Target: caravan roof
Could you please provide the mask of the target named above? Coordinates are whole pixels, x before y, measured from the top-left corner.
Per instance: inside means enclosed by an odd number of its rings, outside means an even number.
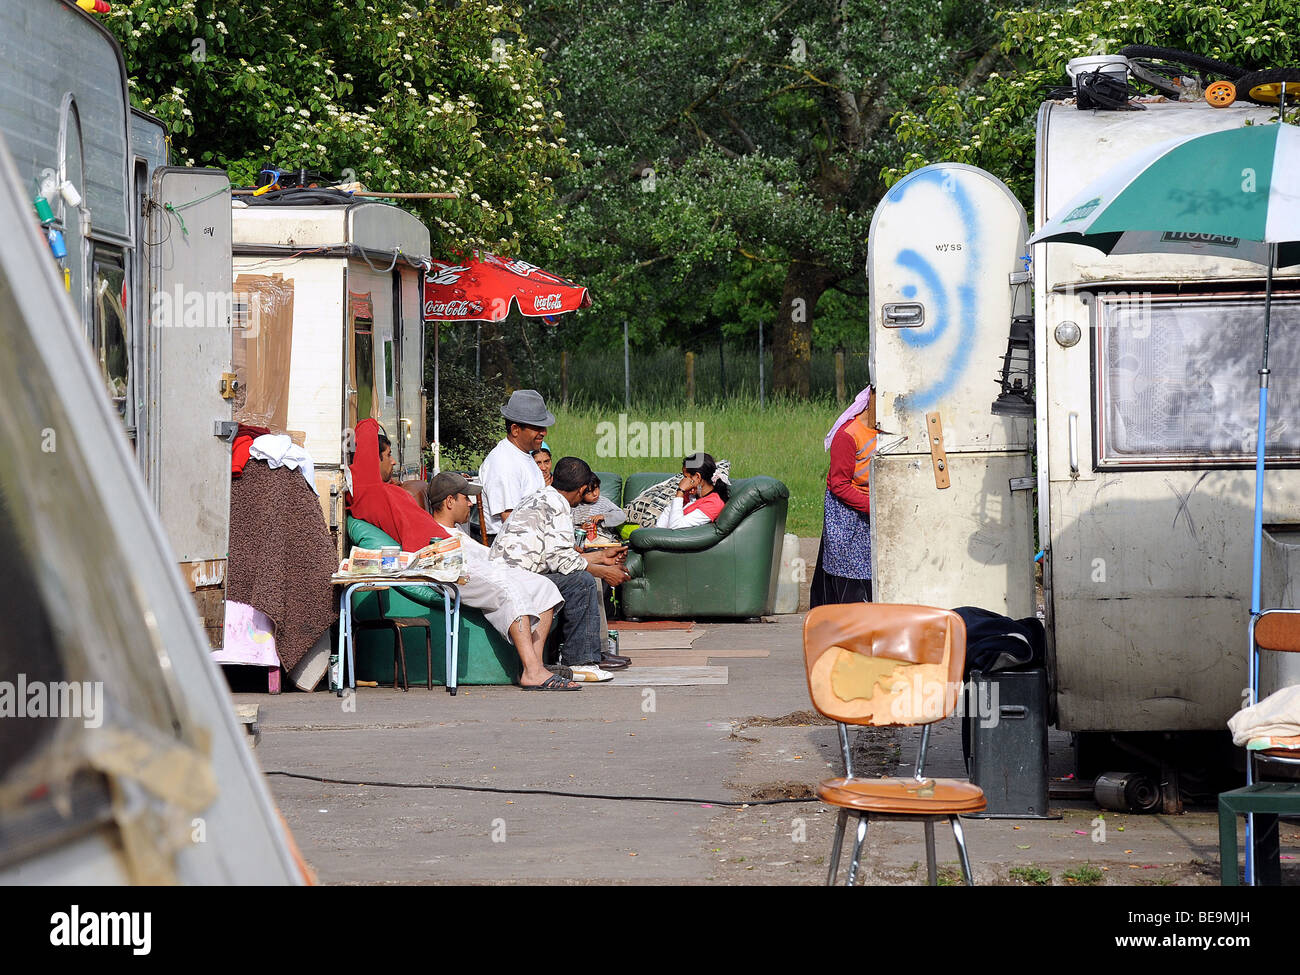
[[[1112,166],[1147,147],[1176,138],[1268,122],[1277,113],[1270,108],[1240,104],[1220,109],[1201,102],[1148,103],[1142,112],[1081,111],[1072,103],[1046,102],[1039,112],[1034,225],[1039,228],[1077,193]],[[1056,243],[1048,246],[1048,287],[1092,284],[1202,282],[1263,278],[1263,268],[1252,262],[1215,255],[1178,254],[1106,255],[1088,246]]]
[[[347,256],[356,247],[363,252],[391,257],[396,250],[406,263],[418,265],[430,259],[430,237],[427,227],[409,212],[386,203],[359,202],[336,205],[270,206],[249,206],[242,201],[236,201],[233,216],[233,240],[235,254],[271,254],[309,250],[320,252],[324,256]]]

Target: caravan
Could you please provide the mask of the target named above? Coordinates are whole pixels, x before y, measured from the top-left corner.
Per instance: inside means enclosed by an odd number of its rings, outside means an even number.
[[[12,41],[0,68],[0,132],[15,159],[25,189],[43,223],[50,250],[100,372],[100,381],[126,433],[212,647],[221,646],[228,532],[231,320],[219,297],[230,294],[230,211],[228,178],[220,171],[169,168],[166,136],[160,121],[130,108],[125,65],[117,42],[95,19],[70,3],[44,2],[0,6],[0,33]],[[206,309],[200,317],[173,316],[167,298],[187,295]]]
[[[875,575],[882,599],[948,606],[973,603],[1016,618],[1038,613],[1046,625],[1050,711],[1058,728],[1078,734],[1080,773],[1098,773],[1118,738],[1127,755],[1172,769],[1180,760],[1166,745],[1174,731],[1198,750],[1184,768],[1214,765],[1206,746],[1226,742],[1225,721],[1243,704],[1249,618],[1257,352],[1262,328],[1264,269],[1233,256],[1235,240],[1199,240],[1193,252],[1110,256],[1077,244],[1053,243],[1026,250],[1024,214],[993,175],[943,164],[915,172],[894,187],[879,206],[871,238],[872,347],[882,427],[897,433],[872,466]],[[1132,112],[1080,111],[1071,103],[1051,102],[1039,113],[1034,216],[1039,226],[1113,162],[1169,138],[1265,122],[1271,113],[1263,108],[1163,102]],[[1296,605],[1294,559],[1300,547],[1300,344],[1288,326],[1300,324],[1294,269],[1277,275],[1274,302],[1274,388],[1266,485],[1264,605]],[[1265,688],[1299,681],[1300,673],[1266,674]]]
[[[346,538],[343,499],[351,434],[360,419],[377,418],[392,442],[395,482],[423,476],[426,402],[423,380],[424,344],[422,281],[431,256],[429,230],[410,213],[388,204],[358,201],[336,190],[306,190],[261,196],[237,196],[233,210],[234,366],[238,384],[235,420],[290,435],[311,453],[325,519],[342,553]]]

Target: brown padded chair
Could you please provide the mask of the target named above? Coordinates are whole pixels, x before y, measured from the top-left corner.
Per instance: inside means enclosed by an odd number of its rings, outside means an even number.
[[[928,882],[937,884],[933,823],[947,819],[952,827],[966,884],[973,883],[959,815],[982,811],[987,804],[980,788],[966,781],[925,778],[924,769],[931,724],[955,711],[962,686],[966,636],[963,620],[951,611],[916,605],[856,603],[818,606],[807,615],[804,628],[804,651],[809,694],[816,710],[837,722],[846,775],[819,783],[818,798],[839,808],[826,884],[835,884],[848,815],[856,811],[858,820],[847,884],[854,885],[870,819],[921,821],[925,826]],[[848,724],[879,726],[924,725],[914,777],[855,778],[847,729]]]

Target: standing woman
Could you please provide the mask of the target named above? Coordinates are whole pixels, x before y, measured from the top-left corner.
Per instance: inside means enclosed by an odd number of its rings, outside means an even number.
[[[824,441],[830,460],[824,504],[824,529],[810,592],[810,606],[872,600],[869,479],[870,459],[876,448],[874,388],[868,385],[832,426]]]

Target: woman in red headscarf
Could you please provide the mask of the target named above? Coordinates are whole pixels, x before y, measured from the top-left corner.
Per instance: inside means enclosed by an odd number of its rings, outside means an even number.
[[[871,576],[870,497],[869,493],[870,461],[876,449],[874,388],[869,385],[859,393],[853,404],[833,424],[824,441],[830,460],[824,504],[824,528],[810,593],[810,607],[826,604],[872,601]]]

